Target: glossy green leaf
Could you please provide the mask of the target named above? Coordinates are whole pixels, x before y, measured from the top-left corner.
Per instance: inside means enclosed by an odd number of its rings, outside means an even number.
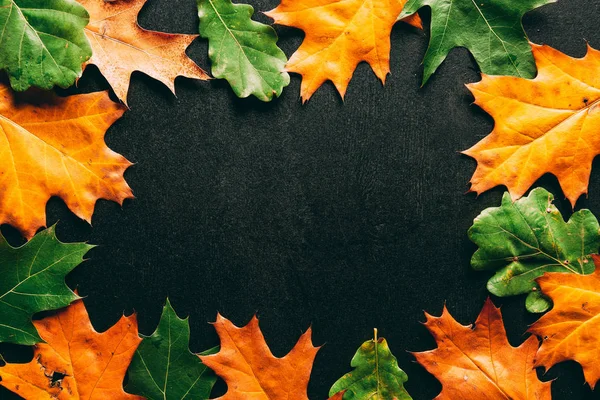
[[[62,243],[55,237],[55,227],[50,227],[34,236],[30,241],[21,247],[15,248],[9,245],[4,237],[0,233],[0,303],[0,342],[6,342],[27,345],[32,345],[42,341],[31,321],[32,316],[38,312],[57,309],[67,306],[79,297],[69,289],[64,282],[65,276],[83,261],[83,257],[93,246],[83,243]]]
[[[225,79],[229,82],[236,95],[243,98],[253,95],[263,101],[271,101],[274,95],[278,97],[291,80],[284,69],[287,59],[285,55],[276,45],[277,35],[272,27],[251,20],[254,10],[250,5],[242,4],[232,4],[230,0],[198,0],[198,5],[200,21],[200,35],[209,40],[209,56],[212,63],[212,73],[216,78]]]
[[[216,378],[215,374],[203,364],[198,356],[190,352],[189,347],[190,330],[187,319],[180,319],[173,309],[168,299],[157,328],[151,336],[142,336],[143,340],[137,349],[128,370],[129,376],[129,381],[126,388],[127,392],[143,396],[149,400],[178,400],[182,399],[199,400],[208,399]],[[200,354],[205,355],[216,353],[219,348],[214,348]]]
[[[468,233],[471,240],[480,247],[471,258],[471,266],[477,270],[491,270],[496,272],[487,285],[489,291],[498,296],[508,296],[529,293],[526,303],[527,309],[531,312],[544,312],[551,306],[550,300],[541,294],[535,279],[547,272],[558,272],[588,274],[594,271],[594,264],[591,259],[590,255],[598,252],[600,246],[599,223],[593,214],[586,209],[575,212],[567,223],[553,204],[553,195],[542,188],[536,188],[527,196],[513,202],[509,194],[505,193],[500,207],[485,209],[475,220]]]
[[[491,75],[511,75],[526,78],[533,78],[536,74],[536,67],[528,40],[521,22],[523,15],[531,10],[557,0],[408,0],[399,18],[402,19],[417,12],[421,7],[428,6],[432,9],[430,42],[424,60],[424,70],[423,83],[424,85],[454,47],[465,47],[472,53],[482,72]]]
[[[407,400],[412,399],[403,386],[408,379],[406,373],[399,368],[397,360],[391,352],[385,339],[377,337],[377,330],[375,330],[375,339],[364,342],[356,353],[351,362],[351,366],[355,369],[342,377],[330,389],[329,395],[332,396],[345,390],[342,400],[355,400],[388,399]]]
[[[84,29],[90,19],[86,9],[74,0],[0,0],[0,69],[7,70],[12,88],[21,92],[32,86],[49,89],[56,85],[65,88],[71,86],[82,73],[82,65],[92,56],[92,50],[84,33]]]

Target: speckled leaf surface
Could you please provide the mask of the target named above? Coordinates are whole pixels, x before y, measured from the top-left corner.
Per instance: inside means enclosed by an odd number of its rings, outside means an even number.
[[[410,400],[411,398],[403,386],[408,379],[406,373],[399,368],[397,360],[390,350],[386,340],[382,338],[377,338],[377,331],[373,340],[365,341],[357,351],[351,362],[351,366],[355,369],[336,381],[328,394],[332,397],[341,392],[343,393],[340,398],[344,400],[394,399],[401,400]]]
[[[599,224],[594,215],[588,210],[576,211],[566,223],[561,214],[553,204],[553,195],[542,188],[536,188],[528,196],[513,202],[509,194],[505,193],[500,207],[485,209],[475,220],[468,233],[470,238],[479,248],[471,259],[471,266],[477,270],[493,270],[496,274],[487,282],[488,291],[498,296],[508,296],[529,293],[525,304],[530,312],[544,312],[552,305],[541,293],[535,279],[547,272],[561,272],[581,274],[588,274],[594,271],[594,265],[591,259],[591,254],[596,253],[600,246]]]
[[[82,65],[92,56],[92,50],[84,33],[84,29],[88,22],[89,16],[86,10],[74,0],[0,0],[0,69],[6,70],[10,78],[11,87],[18,91],[23,91],[32,86],[48,89],[57,86],[64,88],[71,86],[82,73]]]

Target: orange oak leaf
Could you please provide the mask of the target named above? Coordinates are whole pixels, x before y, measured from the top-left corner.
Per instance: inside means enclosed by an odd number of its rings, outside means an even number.
[[[407,0],[282,0],[278,7],[266,13],[278,24],[295,27],[303,30],[306,36],[300,48],[295,52],[287,63],[286,71],[302,74],[301,95],[303,102],[307,102],[317,89],[327,80],[332,81],[343,99],[354,71],[359,63],[364,61],[370,64],[377,77],[384,83],[389,72],[390,46],[390,33]],[[404,21],[421,29],[421,21],[416,13]]]
[[[203,363],[225,380],[228,386],[228,392],[218,400],[252,399],[257,400],[307,400],[307,388],[314,359],[319,348],[312,346],[310,328],[302,335],[294,348],[283,358],[274,357],[267,345],[260,329],[256,315],[244,328],[238,328],[219,314],[214,325],[221,342],[221,349],[216,355],[200,356]]]
[[[186,49],[198,35],[173,34],[151,31],[141,28],[137,22],[137,16],[147,0],[78,0],[87,10],[90,15],[90,20],[85,32],[92,46],[93,54],[88,63],[96,65],[105,77],[119,98],[126,104],[131,74],[135,71],[140,71],[165,84],[175,94],[174,80],[178,76],[206,80],[209,76],[185,54]]]
[[[543,316],[529,328],[529,332],[538,335],[543,339],[542,344],[535,358],[536,366],[542,366],[547,369],[560,362],[568,360],[574,360],[582,366],[586,382],[593,388],[600,378],[600,366],[598,362],[600,358],[600,268],[600,258],[597,254],[593,256],[596,267],[595,272],[589,275],[583,275],[560,273],[547,273],[537,279],[543,293],[551,298],[554,303],[553,309]]]
[[[557,177],[565,195],[573,206],[580,196],[587,193],[592,161],[600,151],[600,52],[589,47],[586,56],[580,59],[572,58],[548,46],[531,45],[539,73],[535,79],[483,75],[480,82],[467,85],[476,98],[475,102],[495,119],[495,127],[491,134],[463,153],[477,160],[478,166],[471,180],[471,191],[480,193],[499,185],[505,185],[514,200],[521,197],[537,179],[546,173],[552,173]]]
[[[346,391],[345,390],[337,393],[330,397],[328,400],[343,400],[343,397]]]
[[[414,354],[418,362],[443,383],[442,392],[435,398],[439,400],[449,400],[453,399],[470,400],[526,399],[535,400],[551,399],[550,382],[540,382],[534,369],[533,360],[539,345],[537,338],[532,336],[517,348],[511,346],[507,338],[500,311],[488,298],[474,326],[462,326],[451,316],[445,307],[441,317],[436,317],[426,314],[427,320],[425,325],[435,339],[438,345],[437,349]]]
[[[111,101],[106,91],[63,98],[38,92],[15,95],[7,85],[0,83],[0,174],[0,224],[8,223],[20,230],[29,240],[38,229],[46,224],[45,206],[50,197],[57,196],[63,199],[67,205],[77,216],[90,222],[96,201],[101,198],[122,203],[124,199],[133,197],[131,190],[123,178],[123,173],[132,163],[108,148],[104,141],[105,131],[123,114],[125,107]]]
[[[34,359],[26,364],[8,364],[0,368],[0,384],[15,393],[26,399],[47,400],[73,400],[77,399],[98,400],[142,400],[142,397],[125,393],[122,384],[128,366],[141,339],[138,335],[138,327],[135,315],[127,317],[123,316],[116,324],[103,333],[96,332],[92,326],[82,300],[78,300],[70,306],[49,317],[34,322],[40,336],[46,343],[37,344],[34,348]]]

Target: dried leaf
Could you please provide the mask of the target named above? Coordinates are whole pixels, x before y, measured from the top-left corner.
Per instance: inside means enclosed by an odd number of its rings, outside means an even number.
[[[85,31],[93,50],[93,55],[89,62],[97,66],[112,87],[118,97],[126,104],[131,74],[135,71],[140,71],[165,84],[175,94],[174,80],[178,76],[199,79],[208,79],[207,74],[185,54],[185,50],[198,35],[171,34],[146,30],[140,27],[137,22],[137,16],[147,0],[77,0],[86,8],[90,15],[90,21]]]
[[[60,311],[55,315],[34,322],[39,334],[47,343],[35,345],[33,361],[25,364],[8,364],[0,369],[0,384],[15,393],[26,399],[45,400],[77,400],[81,399],[94,400],[140,400],[144,398],[125,393],[122,387],[123,379],[134,352],[141,340],[138,335],[136,315],[127,317],[123,316],[116,324],[103,333],[96,332],[91,324],[83,302],[79,300],[67,308]]]

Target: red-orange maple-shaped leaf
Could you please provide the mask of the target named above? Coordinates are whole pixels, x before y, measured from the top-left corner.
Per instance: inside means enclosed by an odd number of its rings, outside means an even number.
[[[421,364],[443,384],[442,392],[435,398],[439,400],[492,400],[505,399],[538,400],[551,399],[550,382],[540,382],[535,371],[533,361],[538,345],[538,340],[532,336],[517,348],[511,346],[507,339],[500,311],[488,298],[474,326],[462,326],[451,316],[445,307],[441,317],[436,317],[426,314],[427,320],[425,325],[434,337],[438,345],[437,349],[414,354],[417,360]]]
[[[301,97],[305,103],[326,80],[332,81],[343,98],[354,71],[359,63],[363,61],[368,62],[379,79],[384,82],[389,71],[390,47],[390,33],[407,0],[282,0],[279,6],[266,14],[278,24],[295,27],[303,30],[306,36],[300,48],[295,52],[287,63],[286,71],[302,74]],[[420,28],[422,23],[416,14],[405,21]]]
[[[505,185],[513,199],[520,198],[544,173],[551,173],[557,177],[565,195],[573,206],[581,195],[587,193],[593,158],[600,153],[600,60],[600,52],[589,47],[587,55],[580,59],[572,58],[548,46],[531,45],[539,73],[534,80],[515,77],[483,75],[481,81],[467,86],[475,96],[475,103],[494,118],[495,126],[491,134],[463,153],[477,160],[477,168],[471,180],[471,191],[480,193],[499,185]]]
[[[133,197],[131,190],[123,178],[123,173],[132,164],[122,156],[109,149],[104,142],[105,131],[124,113],[125,107],[110,100],[106,91],[60,98],[51,94],[39,93],[14,94],[7,85],[0,83],[0,224],[8,223],[20,230],[29,240],[38,229],[46,224],[45,206],[51,196],[59,196],[77,216],[90,222],[96,201],[101,198],[122,203],[124,199]]]
[[[218,354],[200,357],[203,363],[214,371],[227,382],[228,392],[219,400],[236,400],[240,399],[257,400],[307,400],[307,388],[314,359],[319,348],[312,346],[310,328],[301,337],[293,349],[283,358],[274,357],[267,345],[258,324],[258,320],[255,316],[244,328],[238,328],[219,314],[214,325],[221,342],[221,348]]]
[[[328,400],[343,400],[343,397],[346,392],[345,390],[337,393],[330,397]]]
[[[208,75],[185,54],[186,49],[198,35],[172,34],[145,30],[137,24],[137,16],[147,0],[76,0],[86,8],[90,15],[90,21],[85,31],[93,50],[93,55],[88,63],[96,65],[103,74],[119,98],[127,105],[127,97],[131,74],[135,71],[140,71],[164,83],[175,94],[174,80],[178,76],[199,79],[208,79]]]
[[[142,400],[142,397],[125,393],[122,385],[125,374],[135,351],[142,339],[138,336],[137,321],[135,315],[127,317],[123,316],[116,324],[103,333],[96,332],[92,326],[82,299],[52,316],[34,322],[40,336],[46,342],[35,346],[33,360],[26,364],[8,364],[0,369],[0,384],[26,399],[45,400],[77,400],[81,399],[92,400]],[[65,375],[61,379],[54,381],[55,374]]]
[[[574,360],[582,366],[586,381],[593,389],[600,378],[600,256],[593,255],[596,268],[595,272],[589,275],[582,275],[562,273],[547,273],[537,279],[543,293],[551,298],[554,303],[553,308],[530,327],[529,332],[539,336],[544,340],[535,358],[536,366],[542,366],[547,369],[560,362],[568,360]]]

